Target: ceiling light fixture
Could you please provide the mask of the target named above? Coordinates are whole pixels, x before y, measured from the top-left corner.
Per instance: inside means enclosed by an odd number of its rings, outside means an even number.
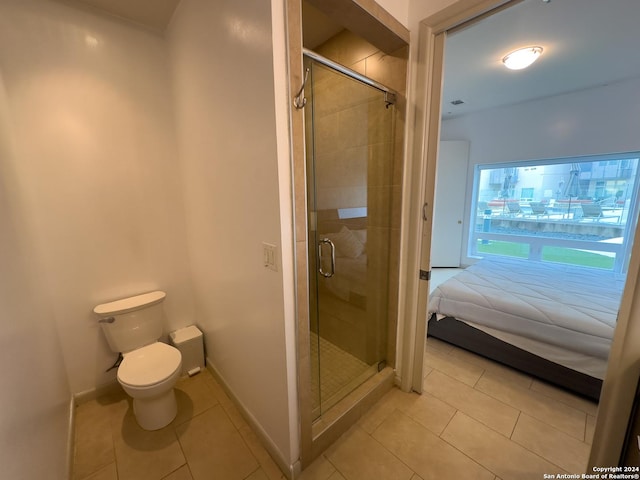
[[[516,50],[503,57],[502,61],[506,67],[512,70],[518,70],[526,68],[536,61],[543,51],[543,48],[539,46],[530,46],[532,47],[527,47]]]

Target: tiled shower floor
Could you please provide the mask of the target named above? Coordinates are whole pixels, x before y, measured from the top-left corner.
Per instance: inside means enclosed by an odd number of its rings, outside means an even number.
[[[369,366],[364,362],[313,332],[311,332],[312,407],[317,416],[322,401],[322,410],[325,411],[360,384],[376,372],[376,367]]]

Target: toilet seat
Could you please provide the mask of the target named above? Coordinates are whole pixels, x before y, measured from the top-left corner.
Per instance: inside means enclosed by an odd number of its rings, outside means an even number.
[[[165,381],[173,375],[181,366],[181,355],[178,349],[161,342],[151,344],[124,354],[124,358],[119,367],[117,373],[117,378],[120,383],[139,388],[144,387],[151,387]]]

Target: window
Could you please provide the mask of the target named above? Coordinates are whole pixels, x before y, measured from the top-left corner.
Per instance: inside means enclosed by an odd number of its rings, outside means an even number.
[[[474,184],[475,192],[468,254],[474,258],[494,255],[513,256],[532,260],[572,264],[624,272],[630,252],[637,215],[638,166],[639,154],[615,155],[534,162],[520,162],[476,166]]]
[[[527,200],[532,201],[533,199],[534,192],[534,188],[522,188],[520,197],[521,201],[523,200]]]

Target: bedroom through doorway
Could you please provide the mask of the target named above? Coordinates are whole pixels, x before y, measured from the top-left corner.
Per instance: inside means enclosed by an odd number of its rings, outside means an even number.
[[[442,190],[451,191],[439,181],[455,163],[438,157],[431,256],[432,278],[437,278],[440,267],[461,267],[457,282],[476,275],[476,263],[490,266],[491,258],[508,257],[512,260],[497,271],[513,272],[513,277],[496,278],[478,277],[462,285],[467,300],[476,293],[488,302],[480,313],[472,314],[446,305],[456,302],[444,293],[453,283],[430,290],[428,335],[438,335],[439,320],[446,317],[477,330],[559,366],[559,376],[549,379],[562,387],[580,390],[583,379],[589,385],[580,393],[597,398],[606,367],[637,222],[637,170],[639,143],[631,126],[638,122],[628,99],[640,87],[640,72],[623,63],[617,53],[640,39],[629,17],[640,14],[637,3],[622,2],[608,8],[593,1],[586,10],[582,1],[548,2],[525,0],[447,32],[441,112],[440,145],[452,142],[468,142],[467,154],[457,160],[467,167],[452,174],[457,195],[465,199],[461,208],[450,201],[439,202]],[[596,270],[591,283],[609,307],[590,319],[563,318],[565,312],[582,303],[565,287],[571,276]],[[544,319],[532,320],[531,315],[507,310],[508,324],[496,324],[497,306],[518,289],[528,298],[532,288],[542,295],[525,309],[540,310],[539,301],[550,307]],[[542,48],[542,54],[528,69],[512,71],[503,66],[503,56],[528,43]],[[436,222],[439,216],[455,223],[460,219],[459,238],[440,237]],[[437,244],[459,245],[459,257],[442,264]],[[539,264],[548,272],[539,274],[540,282],[524,286],[518,283],[532,267]],[[607,42],[601,43],[592,33],[596,22],[598,31],[607,32]],[[478,350],[476,339],[464,347]],[[455,342],[459,333],[447,334],[449,341]],[[577,382],[566,380],[565,373],[572,377],[576,371]],[[574,340],[568,341],[570,331],[578,330]],[[581,368],[591,361],[596,368]],[[510,359],[504,356],[499,360],[509,365]],[[494,289],[495,297],[481,288]],[[566,351],[576,358],[566,361]],[[479,281],[484,286],[474,291]],[[557,332],[550,333],[552,323]]]

